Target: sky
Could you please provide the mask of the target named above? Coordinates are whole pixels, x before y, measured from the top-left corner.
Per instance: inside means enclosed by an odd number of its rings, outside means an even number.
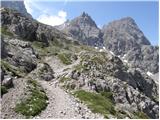
[[[96,23],[99,28],[103,28],[103,25],[107,24],[112,21],[120,19],[124,17],[128,17],[128,16],[133,18],[139,27],[145,35],[148,38],[152,45],[158,45],[159,32],[158,29],[159,24],[158,17],[158,2],[157,0],[149,1],[145,1],[141,0],[141,2],[139,1],[113,1],[108,1],[104,0],[98,1],[90,1],[78,0],[75,2],[74,0],[68,1],[70,0],[45,0],[47,1],[41,0],[25,0],[25,5],[28,12],[36,19],[40,22],[53,26],[62,24],[68,19],[70,20],[80,15],[83,11],[89,14]]]

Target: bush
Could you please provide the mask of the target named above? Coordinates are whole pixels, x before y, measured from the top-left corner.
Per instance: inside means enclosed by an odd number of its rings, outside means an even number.
[[[1,96],[9,91],[7,89],[5,86],[1,85]]]
[[[62,83],[66,81],[70,81],[72,79],[68,77],[64,77],[64,76],[60,78],[60,82],[62,82]]]
[[[134,115],[134,119],[149,119],[149,117],[143,112],[135,112]]]
[[[71,54],[67,53],[59,53],[58,56],[62,63],[68,65],[72,63],[71,56]]]
[[[6,27],[1,27],[1,33],[8,36],[14,36],[12,35],[14,34],[9,31],[8,30]]]
[[[17,76],[21,77],[25,75],[25,73],[21,70],[19,69],[21,68],[18,68],[12,65],[6,61],[2,60],[1,61],[1,65],[4,70],[10,72],[15,76]]]
[[[103,96],[107,99],[113,100],[111,99],[113,99],[113,95],[112,92],[100,92],[102,96]]]
[[[107,115],[110,114],[114,115],[116,114],[116,110],[115,112],[113,104],[111,100],[111,99],[105,97],[100,94],[95,93],[87,92],[83,90],[80,90],[75,92],[75,96],[79,98],[81,100],[85,102],[83,103],[86,103],[88,107],[93,111],[91,112],[103,114],[107,119]]]
[[[42,48],[47,47],[47,44],[43,42],[35,41],[34,42],[33,40],[32,45],[37,48]]]
[[[82,65],[82,63],[77,64],[79,65],[74,66],[75,70],[79,71],[80,72],[84,72],[85,70],[85,72],[89,70],[87,66],[88,65]]]
[[[68,84],[63,86],[67,89],[70,90],[74,90],[76,86],[74,83],[70,83]]]
[[[44,91],[37,82],[36,80],[28,80],[29,90],[32,93],[23,101],[20,102],[22,103],[17,104],[15,108],[15,111],[22,114],[23,115],[24,115],[28,118],[32,116],[38,115],[39,113],[47,107],[47,101],[48,99],[45,92]]]

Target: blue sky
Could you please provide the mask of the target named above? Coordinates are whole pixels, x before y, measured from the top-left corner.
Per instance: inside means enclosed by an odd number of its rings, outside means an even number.
[[[158,45],[158,2],[154,1],[146,2],[148,1],[144,1],[138,2],[140,1],[130,2],[125,1],[117,2],[111,2],[103,1],[97,2],[99,1],[91,2],[82,1],[80,2],[70,2],[67,0],[59,2],[51,1],[52,0],[46,1],[30,1],[26,2],[25,3],[28,12],[31,13],[34,18],[41,22],[51,25],[58,25],[63,23],[64,22],[68,19],[70,20],[78,16],[84,11],[89,14],[99,27],[102,27],[103,25],[115,20],[125,17],[129,16],[133,18],[136,22],[145,35],[151,42],[154,45]]]

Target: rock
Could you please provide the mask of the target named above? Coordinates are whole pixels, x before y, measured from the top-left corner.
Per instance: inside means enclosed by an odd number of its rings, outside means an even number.
[[[39,64],[38,68],[37,75],[39,78],[40,79],[48,81],[52,80],[54,77],[53,73],[54,75],[54,73],[52,69],[47,63],[42,63],[44,64]]]
[[[6,45],[5,46],[5,50],[7,55],[5,56],[5,60],[6,58],[11,65],[12,63],[12,65],[17,67],[23,71],[28,72],[32,71],[32,70],[37,67],[35,66],[37,65],[36,63],[37,55],[34,51],[30,44],[27,42],[17,39],[13,39],[6,37],[5,36],[4,41]]]
[[[10,76],[4,76],[4,80],[2,81],[2,85],[9,88],[12,87],[13,87],[13,78]]]
[[[75,72],[74,70],[71,74],[71,78],[77,80],[80,75],[80,72],[79,72],[75,70]]]

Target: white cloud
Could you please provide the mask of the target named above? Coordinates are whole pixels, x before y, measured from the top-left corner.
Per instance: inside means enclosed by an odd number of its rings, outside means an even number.
[[[65,18],[67,15],[68,14],[64,11],[59,11],[58,14],[59,17]]]
[[[24,0],[25,7],[28,13],[32,14],[33,13],[33,9],[32,9],[30,0]]]
[[[96,26],[100,29],[102,28],[102,25],[100,25]]]
[[[45,14],[40,15],[37,19],[39,22],[49,25],[53,26],[62,24],[66,21],[67,13],[65,11],[61,10],[59,11],[58,11],[57,15],[50,15],[43,13]]]
[[[52,13],[51,10],[47,9],[49,8],[43,8],[45,7],[37,3],[37,0],[24,0],[24,3],[28,13],[29,13],[34,16],[36,20],[37,19],[40,22],[45,24],[53,26],[63,24],[67,19],[66,20],[67,14],[67,12],[63,10],[58,11],[57,13],[53,15],[52,15],[48,13]],[[65,0],[66,3],[69,0]],[[56,9],[55,11],[57,11]],[[38,14],[38,18],[37,16]],[[52,9],[53,11],[53,8]]]

